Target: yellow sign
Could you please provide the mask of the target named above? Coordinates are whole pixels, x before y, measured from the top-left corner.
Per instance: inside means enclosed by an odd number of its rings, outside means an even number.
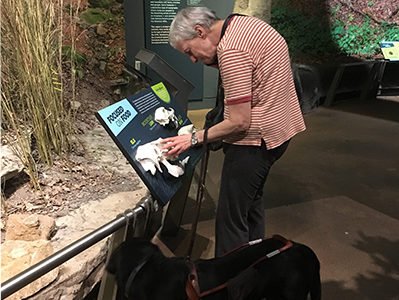
[[[385,41],[379,43],[383,54],[385,59],[387,59],[391,61],[395,61],[399,60],[399,41]]]
[[[162,82],[156,84],[151,87],[152,89],[159,98],[163,101],[167,103],[171,102],[170,101],[170,96],[168,91]]]

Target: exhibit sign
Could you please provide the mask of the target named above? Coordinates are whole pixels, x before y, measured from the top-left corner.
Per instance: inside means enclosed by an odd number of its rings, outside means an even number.
[[[384,41],[379,43],[383,54],[384,58],[391,61],[399,61],[399,41]]]
[[[174,136],[178,134],[178,130],[184,126],[192,124],[186,115],[181,109],[162,82],[161,82],[145,90],[134,95],[128,97],[98,111],[95,115],[145,184],[153,196],[161,205],[165,205],[175,194],[183,184],[185,178],[192,175],[196,165],[201,157],[201,148],[192,148],[182,153],[173,161],[165,161],[163,155],[159,152],[159,148],[155,148],[158,154],[153,172],[146,170],[142,160],[138,159],[137,151],[141,146],[141,153],[147,154],[151,155],[152,151],[148,151],[142,146],[151,144],[160,138],[164,138]],[[162,125],[155,120],[155,110],[163,108],[167,111],[174,111],[174,123],[167,126]],[[180,176],[170,172],[171,169],[176,170],[183,170]],[[164,161],[164,164],[158,161]]]
[[[169,44],[169,29],[170,25],[178,11],[188,6],[199,5],[201,1],[173,0],[145,0],[144,11],[145,9],[145,48],[156,53],[187,80],[192,83],[195,87],[190,96],[190,100],[202,100],[203,96],[203,67],[201,63],[193,64],[187,56],[172,48]],[[150,72],[149,77],[156,77],[156,75]]]

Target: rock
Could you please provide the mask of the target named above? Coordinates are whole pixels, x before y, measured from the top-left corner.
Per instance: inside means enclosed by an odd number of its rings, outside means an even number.
[[[14,152],[10,146],[6,145],[2,145],[1,148],[0,154],[1,168],[1,182],[4,182],[16,176],[22,171],[24,167],[22,163],[18,157]]]
[[[109,135],[101,125],[97,125],[94,129],[87,132],[82,138],[87,153],[94,157],[98,163],[98,165],[111,171],[120,173],[126,175],[131,175],[135,172],[132,166],[128,162],[126,158],[118,148]]]
[[[134,208],[138,201],[142,199],[148,191],[143,188],[136,191],[113,194],[104,199],[88,203],[64,217],[59,218],[56,222],[59,229],[52,240],[55,251],[58,251],[110,221],[125,210]],[[47,287],[29,299],[33,300],[52,299],[79,300],[84,298],[101,278],[103,273],[108,247],[108,237],[97,243],[83,252],[61,265],[58,278],[53,284]]]
[[[31,241],[7,240],[1,245],[1,278],[3,282],[9,279],[49,256],[53,253],[53,248],[50,241],[43,240]],[[56,268],[10,296],[7,300],[12,300],[23,299],[32,295],[48,285],[56,279],[58,275],[58,268]]]
[[[116,77],[121,76],[123,72],[123,66],[120,64],[111,62],[107,64],[107,71],[110,72]]]
[[[118,95],[122,94],[121,93],[121,88],[117,87],[119,88],[115,88],[113,92],[113,94]]]
[[[106,29],[102,23],[101,23],[97,25],[96,33],[99,35],[103,35],[107,34],[108,30]]]
[[[106,107],[110,105],[110,101],[105,99],[102,99],[100,102],[100,107],[102,108]]]
[[[106,71],[105,70],[107,63],[104,61],[100,61],[99,69],[102,71]]]
[[[53,218],[47,216],[32,214],[34,215],[24,214],[13,214],[8,217],[6,235],[6,240],[17,240],[32,241],[41,239],[45,240],[49,240],[51,235],[55,228],[55,222]]]
[[[234,12],[251,16],[256,17],[267,22],[270,22],[271,16],[270,14],[271,10],[271,2],[273,1],[261,1],[241,0],[236,0],[235,3],[234,8]]]
[[[76,111],[77,110],[81,107],[81,103],[80,102],[75,100],[76,101],[72,101],[70,102],[71,108],[71,109]]]

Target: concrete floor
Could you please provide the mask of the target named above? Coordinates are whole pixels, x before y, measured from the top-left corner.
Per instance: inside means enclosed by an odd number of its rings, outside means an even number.
[[[320,107],[305,117],[307,130],[293,139],[285,155],[273,166],[265,186],[264,194],[267,236],[277,233],[296,241],[310,246],[318,256],[321,263],[323,300],[360,299],[380,300],[385,299],[399,299],[399,102],[397,97],[389,100],[372,100],[361,103],[355,100],[338,103],[331,107]],[[195,242],[193,257],[212,258],[214,249],[214,220],[223,154],[220,150],[211,154],[206,181],[206,193],[201,212],[201,217]],[[187,203],[182,227],[176,237],[162,237],[160,243],[165,251],[178,256],[185,255],[190,227],[193,215],[197,175],[194,180]],[[202,125],[201,119],[206,110],[189,111],[190,119]]]

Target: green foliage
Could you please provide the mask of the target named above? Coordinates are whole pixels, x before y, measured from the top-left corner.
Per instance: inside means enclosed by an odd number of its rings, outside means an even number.
[[[369,17],[364,17],[362,23],[358,24],[346,24],[343,20],[336,19],[332,25],[331,31],[332,37],[341,51],[350,55],[358,55],[371,56],[377,54],[380,50],[378,42],[385,40],[399,40],[399,27],[392,24],[385,23],[380,26],[371,26]]]
[[[72,47],[70,46],[64,46],[66,45],[62,46],[62,54],[65,58],[74,62],[76,66],[80,67],[84,66],[87,62],[87,58],[85,54],[81,53],[80,52],[76,50],[72,50]]]
[[[371,39],[373,39],[375,35],[375,29],[370,27],[369,20],[365,21],[362,26],[352,24],[346,27],[345,21],[336,19],[331,29],[332,37],[336,42],[339,48],[343,51],[349,54],[359,54],[371,52],[371,48],[374,43]]]
[[[348,55],[352,55],[371,56],[377,54],[380,50],[378,43],[384,40],[399,40],[399,26],[393,24],[383,23],[379,26],[371,26],[371,20],[366,16],[358,23],[354,23],[354,18],[353,14],[347,14],[347,20],[338,19],[337,14],[340,10],[340,6],[335,7],[332,11],[332,16],[334,20],[331,25],[322,22],[318,19],[314,17],[307,17],[302,13],[294,9],[289,7],[285,1],[280,1],[272,9],[272,20],[271,24],[286,40],[294,59],[304,54],[308,55],[321,54],[335,54],[337,50]],[[367,6],[372,6],[375,2],[369,1]]]
[[[85,11],[81,13],[81,19],[85,21],[86,23],[91,25],[105,22],[113,18],[111,14],[107,13],[101,9],[99,8],[93,8]]]
[[[88,1],[91,6],[91,7],[96,8],[109,8],[111,4],[111,0],[90,0]]]
[[[381,28],[383,32],[383,35],[382,40],[389,41],[399,41],[399,26],[395,26],[394,24],[389,24],[385,22],[384,21],[381,25]]]
[[[295,58],[297,56],[305,53],[311,55],[315,54],[319,55],[328,52],[334,52],[334,45],[331,41],[329,27],[318,19],[314,17],[306,17],[301,12],[285,6],[274,6],[272,9],[272,19],[271,24],[286,40],[290,50],[291,55]]]
[[[74,49],[70,46],[64,46],[66,45],[62,46],[62,52],[63,58],[71,63],[71,66],[72,72],[78,76],[78,78],[82,79],[83,78],[83,74],[82,67],[87,64],[87,59],[86,55]]]

